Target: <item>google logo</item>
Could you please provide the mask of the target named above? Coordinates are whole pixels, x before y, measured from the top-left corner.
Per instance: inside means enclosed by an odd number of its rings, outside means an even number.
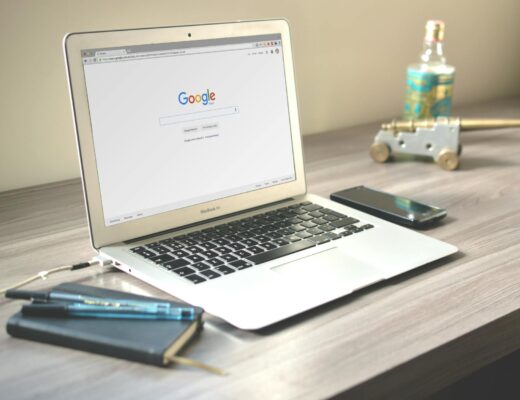
[[[179,93],[178,98],[179,103],[183,105],[198,103],[202,103],[204,105],[212,104],[216,97],[215,92],[211,92],[208,88],[205,93],[192,95],[187,95],[187,93],[183,91]]]

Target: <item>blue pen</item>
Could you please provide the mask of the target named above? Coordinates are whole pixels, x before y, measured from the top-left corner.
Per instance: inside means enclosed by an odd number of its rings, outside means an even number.
[[[161,310],[158,311],[147,308],[128,306],[120,306],[114,307],[110,306],[75,303],[34,303],[22,306],[22,313],[25,315],[43,317],[60,317],[65,318],[69,317],[88,318],[134,319],[167,320],[181,320],[190,321],[196,319],[195,310],[191,307],[170,307],[169,311]]]
[[[162,302],[139,300],[126,299],[104,298],[74,294],[64,292],[54,291],[49,292],[39,291],[13,290],[8,290],[5,295],[7,298],[33,300],[64,302],[102,306],[113,307],[131,306],[132,307],[140,307],[148,309],[151,313],[157,313],[161,312],[166,313],[172,308],[177,307],[167,302]]]

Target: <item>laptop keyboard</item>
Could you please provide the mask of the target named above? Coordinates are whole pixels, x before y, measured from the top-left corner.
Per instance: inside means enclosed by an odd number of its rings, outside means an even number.
[[[301,203],[250,217],[183,235],[165,239],[130,249],[131,251],[196,284],[249,268],[262,263],[373,228],[372,224],[362,224],[359,220],[340,213],[309,202]]]

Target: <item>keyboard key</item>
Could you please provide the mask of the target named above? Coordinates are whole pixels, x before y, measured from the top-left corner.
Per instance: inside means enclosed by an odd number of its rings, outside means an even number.
[[[226,247],[228,247],[234,250],[235,251],[241,250],[245,248],[245,245],[244,245],[240,243],[231,243]]]
[[[270,232],[265,235],[268,236],[272,239],[278,239],[284,236],[282,235],[284,234],[282,234],[278,232]]]
[[[182,259],[177,259],[161,264],[171,270],[174,270],[178,268],[183,267],[190,264],[189,261]]]
[[[317,244],[321,244],[329,242],[331,239],[327,237],[324,235],[320,235],[310,238],[309,240]]]
[[[335,227],[338,228],[339,228],[359,222],[359,221],[353,218],[348,217],[339,220],[330,222],[330,225]]]
[[[139,246],[137,247],[131,248],[130,251],[137,253],[139,253],[141,251],[147,251],[147,249],[143,246]]]
[[[187,279],[196,284],[201,283],[206,281],[206,279],[201,276],[196,274],[194,274],[186,276],[186,280]]]
[[[254,246],[254,245],[258,244],[255,240],[251,239],[246,239],[239,242],[241,243],[248,247]]]
[[[295,224],[297,225],[291,225],[291,229],[295,232],[300,232],[306,229],[305,227],[299,224]]]
[[[237,257],[231,254],[225,254],[221,256],[220,257],[220,258],[228,263],[232,262],[233,261],[237,261],[238,259]]]
[[[192,264],[190,267],[194,268],[199,271],[203,271],[212,268],[207,263],[203,262],[197,262],[199,263]]]
[[[233,251],[230,248],[226,247],[222,246],[224,247],[219,247],[214,249],[214,251],[218,252],[220,255],[225,254],[231,253]]]
[[[317,218],[323,216],[323,215],[324,214],[319,211],[312,211],[314,212],[310,212],[309,215],[315,218]]]
[[[173,272],[181,276],[184,276],[189,275],[195,273],[195,270],[188,267],[184,267],[180,268],[173,270]]]
[[[310,212],[321,209],[324,207],[314,204],[308,204],[310,205],[306,205],[303,207],[302,208],[307,211]]]
[[[291,226],[290,222],[286,221],[281,221],[271,225],[276,229],[283,229],[289,226]]]
[[[309,238],[313,236],[313,235],[309,233],[304,231],[305,232],[299,232],[295,234],[297,236],[303,239]]]
[[[233,254],[240,258],[244,258],[249,256],[253,254],[252,253],[248,251],[244,250],[240,250],[236,252]]]
[[[204,250],[202,248],[198,246],[189,246],[191,247],[187,247],[186,250],[187,251],[191,252],[192,254],[196,254]]]
[[[323,236],[329,238],[331,240],[336,240],[342,237],[340,235],[330,232],[327,233],[324,233]]]
[[[217,245],[209,241],[207,242],[201,243],[200,246],[201,247],[207,250],[210,250],[215,248],[218,247]]]
[[[320,225],[327,224],[328,222],[328,221],[322,218],[315,218],[317,219],[313,219],[311,222],[315,223],[316,225]]]
[[[172,243],[165,244],[162,246],[169,248],[171,252],[172,251],[180,250],[181,249],[185,247],[183,245],[179,243],[171,242]]]
[[[333,210],[327,209],[328,208],[324,208],[319,211],[325,214],[334,216],[339,218],[343,218],[348,217],[345,215],[340,213]]]
[[[264,226],[265,231],[266,229],[266,233],[264,233],[264,235],[269,234],[267,233],[272,232],[278,229],[275,224],[271,224]]]
[[[313,228],[317,226],[314,222],[308,221],[304,222],[301,225],[305,227],[306,228]]]
[[[157,254],[144,248],[145,247],[138,247],[130,250],[142,256],[143,257],[148,259],[156,256]]]
[[[155,253],[160,254],[165,254],[171,251],[167,248],[161,245],[158,245],[152,248],[152,249]]]
[[[201,273],[201,274],[210,279],[214,279],[220,277],[221,275],[213,270],[206,270],[202,272]]]
[[[288,235],[290,236],[286,236],[284,239],[289,241],[292,242],[296,242],[301,240],[302,239],[295,235]]]
[[[209,250],[199,253],[202,255],[207,258],[213,258],[219,256],[219,254],[217,252]]]
[[[223,261],[218,258],[214,258],[204,261],[214,267],[216,267],[224,264],[224,261]]]
[[[226,275],[234,272],[236,271],[232,268],[225,266],[220,266],[215,269],[217,270],[223,274]]]
[[[251,261],[256,264],[259,264],[300,251],[307,249],[316,245],[312,242],[307,240],[301,240],[298,238],[300,241],[296,243],[292,243],[260,254],[256,254],[252,256],[247,258],[250,262]]]
[[[296,214],[292,212],[292,210],[290,211],[281,211],[276,215],[283,218],[284,219],[288,219],[292,218],[296,216]]]
[[[325,215],[321,218],[325,219],[325,220],[330,222],[331,221],[335,221],[339,219],[339,217],[332,215]]]
[[[183,250],[177,250],[173,252],[174,255],[180,258],[186,257],[186,256],[190,255],[189,253]]]
[[[258,254],[263,252],[266,251],[262,248],[258,246],[252,246],[247,249],[248,251],[254,254]]]
[[[188,246],[194,246],[198,244],[198,241],[194,240],[195,239],[185,238],[187,239],[183,239],[182,242],[186,244]]]
[[[243,238],[248,239],[256,235],[256,234],[251,231],[244,231],[246,232],[241,232],[240,234]]]
[[[309,215],[301,215],[297,218],[299,218],[303,221],[309,221],[313,219],[313,217]]]
[[[320,225],[319,228],[320,230],[328,232],[336,229],[338,229],[332,226],[327,224],[328,225]]]
[[[285,236],[292,235],[295,231],[289,228],[284,228],[286,229],[282,229],[278,231],[280,233]]]
[[[192,261],[194,263],[201,262],[205,260],[205,258],[199,255],[193,254],[195,255],[190,255],[185,257],[185,259]]]
[[[281,246],[289,244],[290,242],[286,240],[282,239],[276,239],[272,241],[279,246]]]
[[[240,241],[242,238],[239,236],[235,234],[231,235],[229,235],[224,238],[226,240],[230,242],[230,244],[234,244],[236,242]]]
[[[226,230],[227,226],[226,228],[226,224],[221,224],[216,226],[215,225],[214,229],[219,232],[222,230]]]
[[[308,233],[315,236],[315,235],[319,235],[324,232],[319,228],[317,226],[316,228],[312,228],[307,230],[307,234]]]
[[[158,264],[164,264],[164,263],[175,259],[170,255],[166,254],[162,254],[162,255],[155,256],[150,258],[150,260]]]
[[[266,243],[262,243],[259,245],[267,250],[271,250],[277,248],[278,246],[270,242],[264,242]]]
[[[263,235],[259,235],[261,236],[255,236],[253,239],[260,243],[267,242],[271,240],[271,238]]]
[[[188,235],[190,238],[191,239],[197,242],[198,244],[206,240],[202,235],[201,232],[193,232]]]
[[[221,246],[224,246],[230,243],[229,241],[222,238],[217,239],[213,240],[213,242]]]
[[[370,224],[366,224],[360,227],[360,228],[364,230],[370,229],[374,227],[374,226]]]
[[[240,260],[232,262],[231,261],[230,265],[239,270],[245,269],[253,266],[253,264],[244,260]]]

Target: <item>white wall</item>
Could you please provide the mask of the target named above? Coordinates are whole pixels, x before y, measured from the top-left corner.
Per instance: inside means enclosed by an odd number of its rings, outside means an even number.
[[[358,1],[210,0],[192,1],[180,0],[0,0],[0,191],[77,177],[79,172],[60,41],[66,32],[75,31],[160,26],[230,20],[284,17],[291,22],[302,126],[304,134],[317,133],[398,115],[402,110],[405,66],[416,59],[420,50],[425,20],[435,17],[446,21],[447,60],[457,67],[454,101],[459,104],[520,94],[520,2],[516,0],[372,0]]]

